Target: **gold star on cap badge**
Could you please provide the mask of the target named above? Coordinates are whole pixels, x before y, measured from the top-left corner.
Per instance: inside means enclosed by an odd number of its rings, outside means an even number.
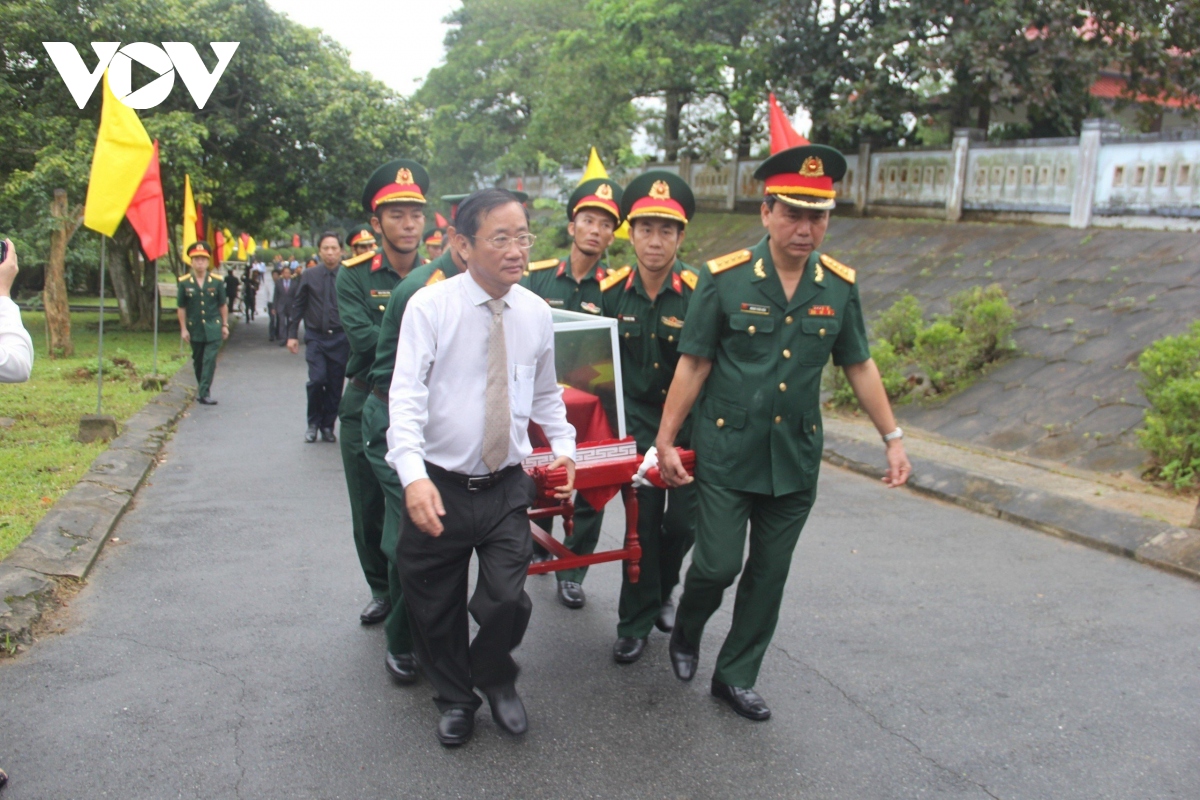
[[[607,184],[601,184],[596,191],[596,196],[601,199],[606,200],[611,200],[613,197],[612,187]]]
[[[823,163],[821,159],[815,156],[810,156],[804,161],[799,174],[805,177],[821,177],[825,175],[823,168]]]
[[[660,200],[670,199],[670,191],[666,181],[659,180],[654,182],[649,193],[649,197]]]
[[[395,181],[397,184],[404,185],[410,185],[414,183],[413,176],[410,170],[402,167],[397,171]]]

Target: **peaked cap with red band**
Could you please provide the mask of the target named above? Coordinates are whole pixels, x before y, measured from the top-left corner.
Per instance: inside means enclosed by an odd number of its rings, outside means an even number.
[[[206,256],[210,258],[212,254],[208,244],[204,241],[196,241],[189,245],[186,251],[186,255],[190,258],[197,255]]]
[[[833,209],[836,205],[834,184],[842,179],[847,169],[845,158],[838,150],[827,146],[809,144],[784,150],[766,159],[754,173],[754,178],[765,182],[765,194],[794,207],[821,210]]]
[[[676,220],[686,227],[695,212],[695,200],[690,186],[677,174],[663,170],[650,170],[634,178],[625,188],[621,204],[622,216],[629,221],[644,217]]]
[[[423,243],[437,247],[443,246],[445,241],[445,229],[438,227],[430,230],[425,233],[423,239]]]
[[[377,243],[373,229],[367,225],[358,225],[347,234],[346,245],[352,247],[356,245],[369,244],[374,247]]]
[[[620,206],[624,193],[619,184],[607,178],[594,178],[579,185],[569,197],[567,205],[567,219],[572,222],[577,212],[587,208],[595,208],[607,212],[613,216],[618,226],[623,219]]]
[[[428,189],[430,181],[426,168],[411,159],[398,159],[388,162],[377,169],[368,180],[363,192],[362,203],[365,212],[373,214],[379,206],[392,203],[426,204],[425,194]]]

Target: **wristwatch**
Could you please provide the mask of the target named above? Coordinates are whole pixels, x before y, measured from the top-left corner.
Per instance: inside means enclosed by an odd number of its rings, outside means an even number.
[[[894,440],[901,439],[903,438],[903,431],[899,426],[895,430],[882,436],[884,443],[888,443]]]

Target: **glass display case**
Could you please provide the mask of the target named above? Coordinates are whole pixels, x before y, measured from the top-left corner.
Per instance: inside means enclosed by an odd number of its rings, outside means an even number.
[[[555,339],[556,380],[563,386],[569,421],[575,426],[579,443],[609,439],[623,439],[626,435],[617,328],[617,320],[589,314],[552,309]]]

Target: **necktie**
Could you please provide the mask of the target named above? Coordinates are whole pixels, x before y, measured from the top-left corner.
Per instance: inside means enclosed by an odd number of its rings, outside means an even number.
[[[492,299],[486,303],[492,315],[488,344],[487,379],[485,394],[485,413],[482,458],[489,472],[496,472],[506,459],[509,449],[511,419],[507,370],[507,356],[502,314],[504,307],[504,299]]]

